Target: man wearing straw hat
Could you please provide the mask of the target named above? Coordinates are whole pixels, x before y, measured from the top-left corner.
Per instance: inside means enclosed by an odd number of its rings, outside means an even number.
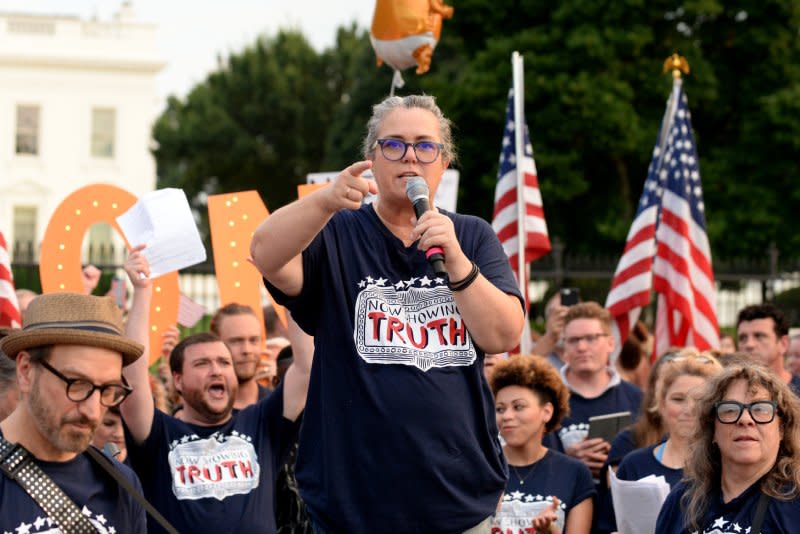
[[[146,532],[144,509],[108,475],[93,457],[86,452],[96,429],[108,408],[119,405],[131,391],[122,376],[122,367],[131,363],[141,356],[144,347],[124,336],[121,313],[111,299],[70,293],[40,295],[32,301],[24,315],[22,329],[12,332],[0,341],[0,350],[15,362],[20,399],[15,409],[0,426],[0,532],[34,533],[58,528],[62,532]],[[139,481],[130,469],[118,463],[114,466],[139,489]]]

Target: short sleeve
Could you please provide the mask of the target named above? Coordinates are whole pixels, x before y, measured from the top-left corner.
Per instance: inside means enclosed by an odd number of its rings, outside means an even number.
[[[580,462],[576,461],[577,469],[575,484],[575,497],[571,507],[573,507],[579,504],[588,498],[594,498],[597,494],[596,488],[590,471],[587,466]]]
[[[291,311],[293,320],[309,335],[314,335],[315,326],[318,320],[318,313],[321,307],[314,304],[313,299],[319,294],[321,283],[321,275],[320,266],[324,263],[325,249],[323,233],[327,230],[323,229],[302,253],[303,281],[303,286],[299,294],[295,296],[288,296],[271,283],[265,278],[263,279],[266,289],[277,303],[286,307]]]

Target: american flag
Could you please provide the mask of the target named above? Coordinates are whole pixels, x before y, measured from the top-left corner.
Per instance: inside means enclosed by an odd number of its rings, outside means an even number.
[[[0,233],[0,327],[5,328],[17,328],[21,326],[21,316],[13,282],[13,276],[10,263],[10,257],[5,239],[1,231]]]
[[[641,199],[605,305],[615,318],[614,335],[620,346],[627,338],[643,307],[649,303],[651,287],[659,294],[656,324],[656,355],[660,355],[670,346],[692,345],[702,350],[718,346],[719,341],[715,305],[715,290],[709,242],[706,233],[703,198],[699,167],[686,95],[683,91],[681,80],[676,80],[654,151]]]
[[[515,146],[514,91],[510,89],[508,98],[505,126],[499,163],[498,180],[495,191],[495,202],[492,226],[498,236],[509,259],[514,272],[518,273],[519,242],[518,244],[517,169],[524,173],[524,187],[525,217],[524,221],[525,237],[524,263],[527,264],[550,252],[551,247],[546,224],[531,143],[529,137],[527,124],[523,123],[523,135],[524,155],[521,162],[517,162]]]

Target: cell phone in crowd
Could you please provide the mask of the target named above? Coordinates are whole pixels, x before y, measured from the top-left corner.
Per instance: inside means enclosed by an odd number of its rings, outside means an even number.
[[[625,427],[629,426],[632,422],[631,411],[620,412],[590,417],[589,424],[588,438],[601,438],[610,444],[614,439]]]
[[[560,291],[560,297],[561,305],[566,306],[571,306],[579,303],[580,297],[580,292],[579,288],[562,288]]]

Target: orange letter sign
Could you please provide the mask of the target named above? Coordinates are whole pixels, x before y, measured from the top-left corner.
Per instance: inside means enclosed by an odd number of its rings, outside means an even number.
[[[91,225],[100,222],[108,223],[121,235],[121,231],[115,219],[136,203],[137,198],[128,191],[112,185],[94,184],[79,189],[70,195],[59,205],[49,222],[41,245],[40,276],[43,292],[73,292],[82,293],[84,289],[81,279],[81,247],[84,235]],[[178,310],[179,292],[177,272],[171,272],[153,280],[154,291],[150,314],[150,363],[160,357],[161,335],[165,328],[176,323]]]

